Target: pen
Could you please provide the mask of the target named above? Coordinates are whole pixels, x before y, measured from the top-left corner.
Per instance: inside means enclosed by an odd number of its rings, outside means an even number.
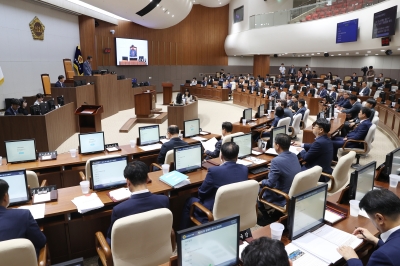
[[[366,239],[366,237],[361,230],[359,230],[362,236]],[[356,227],[355,227],[356,229],[358,228]]]

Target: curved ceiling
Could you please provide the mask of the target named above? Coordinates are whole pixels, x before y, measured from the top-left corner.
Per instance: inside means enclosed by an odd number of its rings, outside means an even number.
[[[167,28],[175,25],[182,21],[191,11],[193,4],[199,4],[208,7],[220,7],[228,4],[231,0],[162,0],[157,6],[144,16],[138,16],[136,13],[146,7],[153,0],[120,0],[116,1],[102,0],[81,0],[81,1],[99,8],[112,13],[148,28],[161,29]]]

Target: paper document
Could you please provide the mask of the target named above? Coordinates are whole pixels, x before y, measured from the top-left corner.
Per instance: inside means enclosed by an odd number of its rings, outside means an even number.
[[[76,206],[78,210],[78,212],[83,214],[83,213],[103,207],[104,205],[100,199],[98,197],[96,193],[93,193],[89,195],[85,195],[78,197],[74,198],[72,201]]]
[[[34,219],[39,219],[44,218],[45,212],[45,205],[43,202],[42,204],[38,204],[26,206],[20,206],[19,209],[28,209],[31,213]],[[48,194],[50,194],[49,192]]]
[[[254,164],[250,161],[242,160],[243,159],[239,159],[235,162],[238,164],[245,165],[243,166],[248,166]]]
[[[42,160],[48,160],[52,159],[51,155],[44,155],[46,156],[42,156]]]
[[[165,143],[169,141],[169,139],[168,139],[164,138],[166,139],[161,139],[160,142],[164,144]]]
[[[95,111],[89,110],[84,110],[80,112],[83,114],[91,114]]]
[[[257,156],[258,155],[263,154],[260,152],[252,150],[252,154]]]
[[[35,194],[33,200],[35,201],[32,203],[39,203],[44,202],[51,201],[50,194],[51,194],[49,191],[48,193],[40,194]]]
[[[116,201],[119,201],[130,198],[131,194],[131,193],[128,188],[121,188],[119,189],[113,190],[109,192],[110,197]]]
[[[204,141],[208,139],[201,137],[200,137],[192,137],[190,138],[198,141]]]
[[[286,244],[285,249],[288,255],[288,257],[292,262],[293,266],[307,266],[311,265],[326,266],[330,264],[328,263],[327,263],[312,255],[306,251],[302,249],[291,243],[287,245]]]
[[[107,148],[107,151],[111,152],[112,151],[117,151],[119,150],[115,147],[111,147]]]
[[[158,143],[156,144],[149,145],[143,146],[139,146],[139,148],[145,151],[155,150],[157,149],[161,149],[162,145],[163,144]]]
[[[248,157],[246,157],[247,162],[248,161],[251,161],[252,163],[257,164],[265,163],[267,161],[265,160],[250,156]]]
[[[333,224],[334,223],[343,218],[344,217],[334,212],[329,210],[330,209],[326,209],[325,212],[324,220],[328,222]]]
[[[213,151],[215,150],[215,146],[218,141],[215,137],[212,138],[204,142],[201,142],[202,146],[203,146],[204,150]]]
[[[343,246],[343,245],[352,247],[354,249],[360,244],[364,241],[363,240],[358,238],[355,236],[351,234],[335,228],[328,225],[324,225],[312,233],[329,241],[330,242],[338,246]]]
[[[294,146],[290,146],[289,149],[289,151],[297,155],[301,152],[296,149],[299,147]],[[278,154],[275,150],[274,148],[269,148],[265,153],[267,154],[278,155]]]
[[[211,133],[207,132],[201,131],[200,134],[201,135],[207,135]]]

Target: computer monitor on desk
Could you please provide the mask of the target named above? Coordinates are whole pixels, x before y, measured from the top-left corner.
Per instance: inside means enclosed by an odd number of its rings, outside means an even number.
[[[92,132],[90,133],[83,133],[79,134],[79,143],[80,153],[83,154],[87,154],[101,152],[105,150],[104,136],[104,132]]]
[[[259,108],[258,106],[258,110],[257,114],[258,112],[258,117],[260,117],[260,118],[264,116],[265,110],[265,106],[264,104],[260,104]]]
[[[36,161],[37,157],[36,153],[35,140],[36,139],[25,139],[23,140],[17,140],[5,141],[6,155],[8,164],[9,163],[18,163],[25,162]]]
[[[271,147],[274,148],[275,138],[278,134],[283,133],[281,134],[286,134],[286,125],[278,127],[275,127],[273,128],[270,133]]]
[[[174,148],[174,158],[175,170],[182,173],[186,173],[189,172],[194,171],[201,168],[202,166],[202,145],[200,144],[194,144],[196,145],[191,145]]]
[[[251,122],[252,116],[252,108],[246,108],[248,109],[244,109],[243,113],[243,117],[242,118],[246,120],[246,122],[247,124],[250,120]],[[240,122],[242,122],[241,120]]]
[[[324,221],[326,205],[327,188],[327,184],[323,184],[321,185],[296,195],[292,197],[289,204],[288,219],[289,239],[293,240],[300,237],[308,232],[317,228],[323,225]]]
[[[48,111],[49,111],[47,102],[43,102],[38,106],[40,106],[41,114],[43,115],[48,113]]]
[[[93,190],[103,190],[126,185],[126,180],[124,176],[124,170],[127,165],[127,156],[119,156],[121,157],[99,159],[90,161],[90,167],[92,175],[91,181]]]
[[[186,138],[196,136],[200,134],[200,119],[195,119],[191,120],[188,120],[184,121],[184,137]]]
[[[376,166],[376,161],[373,161],[359,168],[352,173],[350,179],[349,191],[350,195],[349,194],[349,199],[353,199],[360,200],[363,198],[366,193],[373,189],[374,185]]]
[[[389,176],[391,174],[393,174],[400,175],[400,148],[396,148],[396,149],[392,151],[386,155],[385,165],[386,171],[387,176]]]
[[[236,143],[239,147],[239,152],[238,157],[239,159],[244,158],[252,153],[252,135],[251,133],[247,133],[247,134],[240,135],[238,136],[232,137],[232,142]]]
[[[28,202],[30,198],[28,188],[27,182],[26,171],[24,170],[18,170],[14,171],[0,172],[0,179],[4,180],[8,183],[9,187],[8,193],[9,195],[10,205],[12,205],[24,203]]]
[[[157,143],[160,141],[159,125],[153,125],[151,126],[139,127],[139,145],[149,145]]]
[[[183,230],[177,232],[177,243],[178,265],[180,266],[199,265],[224,265],[229,266],[238,265],[239,243],[239,236],[240,220],[239,215],[235,215],[224,218],[198,226]]]

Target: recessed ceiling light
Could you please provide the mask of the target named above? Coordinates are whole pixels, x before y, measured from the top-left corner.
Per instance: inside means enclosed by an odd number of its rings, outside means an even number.
[[[349,53],[346,53],[346,55],[349,55]]]
[[[167,12],[167,14],[170,14],[170,12]]]
[[[234,56],[236,56],[235,54]]]
[[[397,50],[400,50],[400,48],[397,48]]]
[[[289,53],[284,53],[287,54]]]
[[[304,56],[303,54],[302,56]]]
[[[157,4],[157,8],[159,5],[160,4]]]
[[[311,55],[315,55],[313,54],[315,53],[311,54]]]
[[[171,16],[174,17],[174,15]]]
[[[341,56],[341,54],[337,54],[340,56]]]
[[[309,56],[309,54],[306,54],[306,56]]]
[[[316,53],[319,55],[321,53]]]
[[[367,53],[371,53],[371,51],[367,51]]]
[[[357,54],[359,54],[359,52],[354,53]]]
[[[330,55],[333,56],[335,55]]]
[[[385,52],[385,50],[380,50],[381,52]]]
[[[375,54],[377,56],[380,54]]]

